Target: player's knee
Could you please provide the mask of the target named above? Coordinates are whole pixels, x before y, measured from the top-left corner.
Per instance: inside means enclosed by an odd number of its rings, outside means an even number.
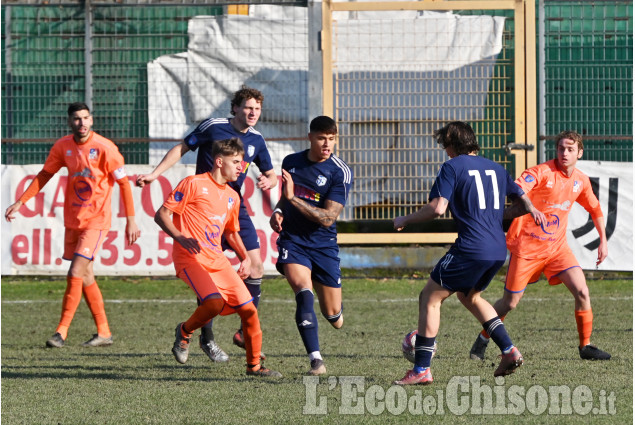
[[[339,329],[343,326],[343,305],[336,314],[331,315],[323,313],[323,315],[329,322],[334,328]]]
[[[262,278],[264,274],[264,267],[262,262],[260,261],[256,262],[252,261],[250,270],[250,274],[249,278],[254,279],[262,279]]]

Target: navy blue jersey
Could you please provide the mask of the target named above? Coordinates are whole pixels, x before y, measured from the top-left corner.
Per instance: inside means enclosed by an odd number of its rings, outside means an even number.
[[[326,199],[345,205],[352,185],[353,178],[351,168],[334,154],[324,162],[313,162],[308,159],[308,150],[285,156],[282,165],[282,169],[286,170],[291,174],[294,184],[294,195],[312,205],[319,208],[324,208]],[[325,227],[308,219],[292,205],[286,201],[283,205],[283,229],[280,235],[280,239],[289,240],[301,246],[317,248],[337,245],[337,239],[336,224],[334,223],[329,227]]]
[[[502,222],[506,196],[521,196],[525,193],[513,180],[502,166],[486,158],[470,155],[460,155],[445,162],[440,169],[428,199],[443,197],[449,201],[449,207],[458,228],[458,236],[450,252],[458,252],[466,258],[488,260],[504,260],[507,252]]]
[[[250,126],[245,134],[237,130],[232,126],[227,118],[210,118],[201,122],[194,131],[185,137],[184,141],[190,150],[194,151],[200,147],[197,157],[196,174],[200,174],[210,171],[213,167],[212,147],[214,141],[238,137],[243,143],[245,152],[242,164],[243,168],[240,177],[234,182],[228,182],[229,185],[240,194],[242,186],[249,166],[253,161],[261,172],[265,172],[273,169],[271,158],[265,141],[262,135]]]

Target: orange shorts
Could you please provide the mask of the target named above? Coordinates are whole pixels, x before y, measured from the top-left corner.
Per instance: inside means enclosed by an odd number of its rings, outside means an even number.
[[[550,285],[557,285],[562,283],[558,275],[567,270],[576,267],[580,267],[577,260],[569,247],[565,245],[556,253],[549,257],[537,259],[525,259],[512,254],[509,262],[505,284],[505,290],[514,293],[523,292],[528,284],[536,283],[543,272],[546,277]]]
[[[64,246],[64,253],[62,258],[66,260],[73,260],[74,256],[77,255],[93,261],[97,254],[109,230],[104,230],[86,229],[82,230],[74,229],[65,229]]]
[[[225,302],[225,304],[220,314],[225,315],[233,314],[240,307],[252,301],[253,298],[243,282],[233,268],[229,267],[225,269],[210,272],[198,263],[191,263],[184,267],[179,267],[180,271],[176,275],[181,279],[193,290],[200,301],[204,300],[215,294],[219,294]]]

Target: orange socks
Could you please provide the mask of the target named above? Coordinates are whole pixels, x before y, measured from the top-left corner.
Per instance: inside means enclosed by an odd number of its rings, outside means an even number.
[[[91,285],[83,287],[83,294],[87,304],[93,316],[97,329],[98,336],[99,335],[106,338],[111,335],[105,311],[104,304],[101,292],[96,282],[93,282]]]
[[[579,338],[580,344],[580,348],[590,344],[590,340],[592,332],[593,316],[592,310],[590,308],[589,310],[575,311],[575,316]]]
[[[82,293],[83,279],[80,277],[67,277],[67,287],[63,298],[61,319],[57,328],[56,332],[60,333],[63,339],[66,340],[69,327],[81,300]]]
[[[254,304],[250,302],[237,310],[237,312],[241,318],[245,344],[247,364],[250,368],[260,364],[260,357],[262,345],[262,333],[257,310]]]
[[[197,308],[188,320],[184,324],[184,330],[181,332],[189,332],[190,334],[204,325],[212,318],[218,315],[221,311],[224,305],[224,301],[220,298],[209,298],[200,305]]]
[[[484,338],[489,339],[490,337],[490,335],[483,329],[480,333]],[[499,317],[501,321],[504,321],[505,317],[506,316],[501,316]]]

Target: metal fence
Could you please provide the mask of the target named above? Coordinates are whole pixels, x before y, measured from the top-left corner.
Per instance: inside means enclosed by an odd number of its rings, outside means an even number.
[[[2,164],[43,163],[53,141],[66,133],[65,110],[69,102],[84,100],[89,92],[95,116],[95,129],[118,143],[127,163],[147,164],[149,160],[148,63],[162,56],[188,51],[188,24],[194,16],[218,16],[228,12],[222,1],[203,0],[170,4],[152,0],[120,3],[51,1],[46,3],[31,1],[2,2]],[[357,162],[357,189],[377,195],[377,199],[360,201],[355,217],[360,220],[386,219],[394,214],[395,209],[370,210],[368,204],[400,206],[406,195],[410,206],[425,203],[430,183],[441,159],[439,150],[429,143],[432,132],[451,116],[442,111],[478,106],[484,116],[478,119],[462,116],[475,127],[484,155],[509,166],[510,160],[502,148],[514,139],[512,100],[514,95],[512,60],[514,55],[512,14],[507,11],[458,11],[461,16],[504,16],[503,49],[494,60],[457,73],[433,74],[415,68],[402,71],[373,71],[377,85],[364,84],[371,79],[368,72],[337,72],[335,84],[338,122],[350,142],[342,144],[342,154]],[[632,161],[632,103],[633,27],[632,2],[619,0],[590,1],[537,1],[539,100],[539,147],[544,159],[554,155],[549,140],[565,127],[582,132],[586,139],[585,159],[621,161]],[[433,105],[438,112],[433,118],[411,119],[403,111],[414,110],[430,91],[461,92],[460,81],[478,83],[486,70],[488,84],[478,105],[469,104],[476,98],[453,96],[447,104]],[[363,98],[360,94],[375,97],[374,111],[381,116],[382,125],[360,126],[357,114],[369,109],[367,104],[346,103]],[[273,126],[286,120],[267,105],[260,124]],[[407,104],[395,105],[387,92],[404,94]],[[287,135],[287,139],[304,139],[305,131]],[[392,37],[384,25],[376,25],[376,30]],[[405,47],[411,43],[406,30],[402,32]],[[280,97],[273,103],[283,105],[291,100]],[[277,2],[296,7],[307,2]],[[306,94],[306,81],[297,81],[299,85]],[[438,85],[443,76],[447,85]]]

